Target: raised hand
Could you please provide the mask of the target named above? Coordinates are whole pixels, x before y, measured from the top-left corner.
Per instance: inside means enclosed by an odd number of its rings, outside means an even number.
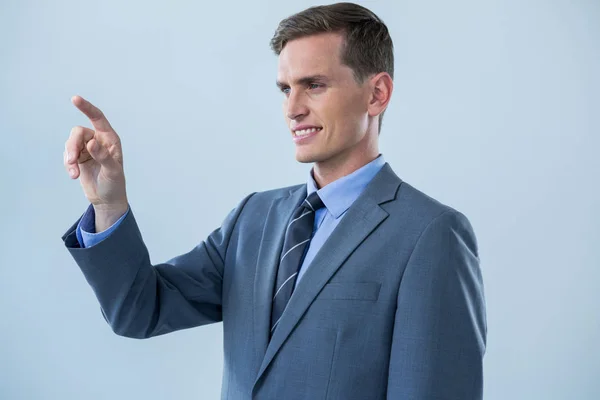
[[[86,100],[79,96],[73,96],[71,100],[73,104],[89,118],[94,129],[79,126],[75,126],[71,131],[70,136],[65,145],[64,164],[67,171],[72,179],[79,179],[87,199],[93,204],[96,211],[114,212],[123,213],[127,210],[128,204],[123,164],[123,156],[120,138],[111,126],[102,111]]]

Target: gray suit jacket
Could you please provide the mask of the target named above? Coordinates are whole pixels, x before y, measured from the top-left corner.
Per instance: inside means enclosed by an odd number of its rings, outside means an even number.
[[[475,235],[466,217],[403,182],[386,163],[351,207],[316,256],[296,288],[270,343],[268,338],[273,287],[285,229],[294,210],[306,196],[305,184],[247,195],[220,226],[190,252],[153,266],[132,212],[108,238],[91,248],[80,248],[75,235],[76,222],[62,238],[98,298],[103,315],[116,334],[134,338],[147,338],[177,330],[223,321],[224,361],[222,399],[348,400],[357,399],[473,400],[482,398],[482,365],[487,333],[484,294]]]

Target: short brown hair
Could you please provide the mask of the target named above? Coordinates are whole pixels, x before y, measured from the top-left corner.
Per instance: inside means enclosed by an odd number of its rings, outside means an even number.
[[[353,70],[354,76],[358,83],[362,84],[369,75],[381,72],[387,72],[393,79],[394,67],[393,44],[386,25],[373,12],[362,6],[352,3],[338,3],[329,5],[311,7],[282,20],[270,42],[271,48],[278,56],[288,41],[319,33],[332,32],[341,32],[344,36],[344,45],[341,51],[341,62]],[[381,126],[384,111],[380,114],[379,123],[379,131]]]

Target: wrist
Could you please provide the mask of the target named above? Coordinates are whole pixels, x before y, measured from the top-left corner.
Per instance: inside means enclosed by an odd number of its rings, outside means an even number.
[[[120,218],[128,211],[129,207],[128,203],[123,203],[119,204],[113,204],[109,205],[105,204],[99,205],[93,205],[95,214],[95,230],[97,234],[104,231],[113,225]]]

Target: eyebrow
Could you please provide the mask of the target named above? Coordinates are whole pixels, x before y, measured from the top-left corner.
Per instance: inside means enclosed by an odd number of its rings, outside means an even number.
[[[293,83],[300,85],[306,85],[312,82],[317,81],[327,81],[328,79],[325,75],[315,74],[317,75],[313,75],[299,78]],[[282,88],[288,87],[288,84],[277,80],[275,85],[280,89],[284,89]]]

